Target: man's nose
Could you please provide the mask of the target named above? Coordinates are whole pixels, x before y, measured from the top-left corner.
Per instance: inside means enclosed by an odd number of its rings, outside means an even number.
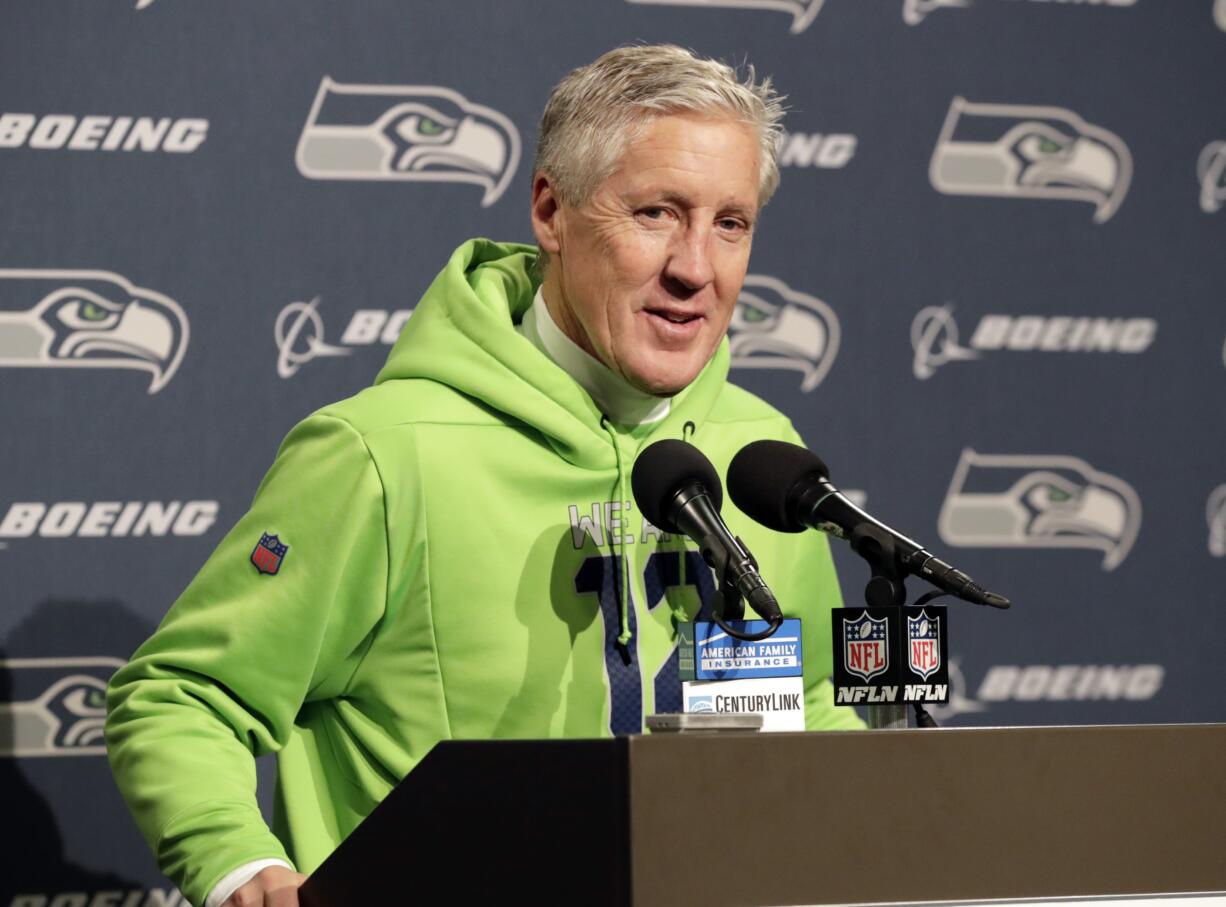
[[[711,237],[710,231],[694,228],[678,235],[671,250],[665,274],[683,284],[690,290],[700,290],[714,280],[714,271],[708,248]]]

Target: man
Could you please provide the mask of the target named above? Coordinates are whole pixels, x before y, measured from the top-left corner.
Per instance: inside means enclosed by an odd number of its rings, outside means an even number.
[[[725,381],[729,357],[724,337],[747,267],[757,216],[779,180],[774,158],[781,108],[770,86],[674,47],[639,46],[612,51],[560,82],[544,111],[534,173],[531,218],[539,249],[475,240],[460,247],[424,297],[371,389],[316,413],[291,431],[251,506],[172,609],[159,631],[112,680],[107,733],[113,771],[162,866],[194,903],[294,905],[302,871],[311,872],[437,741],[450,738],[587,737],[640,731],[645,713],[680,710],[675,628],[711,596],[712,576],[694,551],[645,522],[633,504],[628,481],[637,450],[660,438],[685,438],[704,450],[721,473],[741,445],[765,437],[797,440],[785,416]],[[728,521],[754,551],[788,615],[803,617],[807,723],[812,727],[859,727],[855,714],[831,705],[827,609],[840,603],[828,549],[819,535],[782,536],[760,528],[728,506]],[[278,836],[265,826],[256,807],[252,753],[279,752]]]

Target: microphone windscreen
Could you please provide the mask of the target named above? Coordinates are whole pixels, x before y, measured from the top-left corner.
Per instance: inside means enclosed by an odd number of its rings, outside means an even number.
[[[764,440],[749,443],[737,453],[730,464],[727,476],[728,492],[735,505],[746,514],[766,527],[783,532],[799,532],[806,528],[789,507],[789,498],[799,482],[807,477],[828,478],[828,469],[819,457],[804,447],[780,441]]]
[[[639,509],[653,525],[667,532],[676,533],[680,531],[668,517],[668,507],[675,494],[685,485],[696,482],[703,486],[716,510],[722,506],[722,484],[711,462],[694,446],[678,439],[667,439],[653,443],[639,453],[632,469],[631,481],[634,498]]]

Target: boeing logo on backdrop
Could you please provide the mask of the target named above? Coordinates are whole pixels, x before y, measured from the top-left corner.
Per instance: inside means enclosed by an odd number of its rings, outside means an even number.
[[[929,174],[932,187],[948,195],[1087,201],[1095,206],[1094,222],[1101,224],[1113,216],[1127,195],[1132,173],[1132,160],[1127,146],[1117,135],[1087,122],[1066,108],[1026,105],[975,103],[958,96],[952,100],[931,158]]]
[[[203,535],[215,524],[219,511],[219,502],[214,500],[168,501],[99,501],[88,504],[81,501],[54,502],[50,503],[24,501],[11,503],[0,522],[0,550],[8,546],[5,540],[29,538],[36,534],[43,538],[163,537],[167,536],[190,537]]]
[[[971,697],[964,675],[956,660],[950,659],[950,699],[948,703],[926,706],[937,720],[944,721],[962,714],[978,714],[989,710],[991,703],[1020,702],[1150,701],[1158,695],[1165,681],[1165,669],[1161,664],[1103,665],[1066,664],[1062,665],[994,665],[988,669],[975,695]]]
[[[278,315],[274,325],[274,337],[278,350],[277,371],[280,378],[287,379],[296,374],[300,366],[320,356],[345,356],[351,352],[348,348],[332,345],[324,341],[324,326],[316,309],[321,299],[317,296],[309,302],[296,301],[286,305]]]
[[[963,449],[938,518],[938,532],[945,543],[958,547],[1076,548],[1103,551],[1103,570],[1117,568],[1133,547],[1141,524],[1141,501],[1132,486],[1117,477],[1094,469],[1086,461],[1070,456],[991,455]]]
[[[799,34],[809,27],[821,11],[825,0],[625,0],[632,4],[682,6],[692,6],[772,10],[791,14],[792,18],[790,29],[791,34]]]
[[[520,157],[520,136],[511,120],[495,109],[470,102],[454,89],[438,86],[344,84],[323,77],[296,149],[295,161],[302,176],[320,180],[367,180],[474,183],[485,188],[481,206],[490,206],[502,196],[515,173]]]
[[[913,373],[917,379],[924,380],[932,376],[937,368],[950,362],[976,360],[985,352],[996,351],[1035,352],[1089,352],[1138,354],[1148,349],[1155,340],[1158,327],[1156,320],[1144,317],[1118,318],[1075,316],[1021,316],[990,314],[982,315],[967,345],[962,347],[951,305],[941,307],[931,306],[921,309],[912,321]]]
[[[1206,518],[1208,526],[1208,549],[1211,556],[1216,557],[1226,557],[1226,484],[1217,486],[1210,494],[1206,506]]]
[[[812,167],[822,169],[841,169],[849,163],[856,153],[858,142],[857,136],[843,133],[815,133],[789,132],[781,135],[778,147],[778,166],[783,167]]]
[[[958,659],[952,657],[949,661],[949,700],[945,703],[935,703],[924,706],[937,720],[943,721],[961,714],[973,714],[987,711],[987,706],[969,695],[967,683]]]
[[[87,905],[91,907],[192,907],[177,888],[144,888],[130,887],[121,889],[91,889],[21,890],[7,903],[7,907],[75,907]]]
[[[8,149],[26,147],[39,150],[112,151],[132,151],[182,153],[193,153],[207,138],[209,121],[201,118],[163,118],[97,115],[48,114],[39,116],[33,113],[0,113],[0,148]]]
[[[1197,165],[1197,174],[1200,184],[1200,206],[1205,213],[1215,213],[1221,209],[1226,201],[1226,141],[1218,140],[1207,144],[1200,154]]]
[[[9,687],[15,691],[14,701],[0,703],[0,757],[84,756],[105,754],[104,732],[106,684],[112,673],[124,663],[120,659],[106,657],[0,659],[0,674],[8,674]]]
[[[840,344],[840,326],[833,310],[817,297],[792,289],[780,279],[764,275],[746,275],[728,330],[731,368],[795,370],[801,374],[800,390],[810,392],[819,385],[832,366]]]
[[[911,327],[911,343],[914,351],[913,364],[913,373],[917,379],[924,380],[932,376],[939,366],[955,361],[973,360],[979,357],[975,351],[960,345],[957,325],[953,318],[951,305],[942,307],[930,306],[920,310],[913,320]]]
[[[87,368],[133,369],[151,372],[150,395],[158,392],[171,380],[183,359],[189,339],[189,323],[180,305],[166,295],[131,284],[126,278],[108,271],[0,269],[0,367]]]
[[[356,347],[371,346],[377,342],[388,346],[395,342],[413,310],[360,309],[353,313],[338,346],[324,341],[324,325],[318,310],[320,298],[316,297],[309,302],[295,301],[285,306],[278,315],[274,327],[274,339],[278,350],[277,373],[283,380],[293,377],[302,366],[316,358],[346,356]]]

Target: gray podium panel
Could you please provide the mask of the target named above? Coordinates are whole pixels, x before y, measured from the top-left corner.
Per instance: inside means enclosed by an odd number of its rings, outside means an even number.
[[[1226,891],[1226,725],[1187,726],[954,729],[725,737],[634,738],[630,742],[631,828],[635,905],[849,903]],[[727,872],[716,870],[720,854],[726,856]],[[688,868],[678,853],[695,856]]]

